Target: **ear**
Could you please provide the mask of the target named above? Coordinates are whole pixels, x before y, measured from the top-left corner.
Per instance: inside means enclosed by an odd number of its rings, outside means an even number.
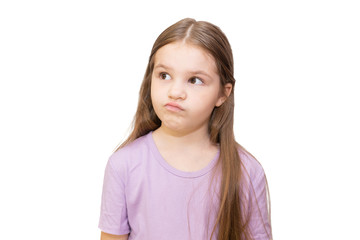
[[[232,89],[232,84],[230,83],[226,83],[224,87],[224,91],[225,95],[220,96],[215,105],[217,107],[219,107],[224,103],[231,93]]]

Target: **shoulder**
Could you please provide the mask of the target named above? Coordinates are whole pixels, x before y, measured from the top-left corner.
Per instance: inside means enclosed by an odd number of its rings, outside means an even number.
[[[147,157],[148,157],[149,149],[148,139],[149,135],[148,134],[135,139],[134,141],[119,149],[115,152],[111,154],[108,160],[108,164],[117,172],[119,172],[124,175],[130,170],[134,168],[145,161],[142,160]]]
[[[146,134],[146,135],[140,137],[131,142],[124,146],[120,148],[116,151],[109,157],[112,159],[114,159],[114,161],[124,158],[130,157],[134,155],[137,155],[140,151],[145,149],[148,145],[147,142],[149,135],[150,134]]]
[[[263,177],[265,175],[264,170],[260,162],[249,152],[244,148],[241,146],[239,146],[238,149],[238,153],[241,161],[241,165],[242,169],[248,177],[252,180]]]

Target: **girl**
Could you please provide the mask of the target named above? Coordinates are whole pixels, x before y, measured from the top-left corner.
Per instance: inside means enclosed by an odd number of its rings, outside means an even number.
[[[234,92],[233,59],[231,47],[226,37],[218,27],[210,23],[187,18],[175,23],[160,34],[153,46],[140,92],[139,101],[132,132],[126,141],[110,156],[105,170],[99,226],[102,240],[116,239],[157,240],[212,239],[229,240],[272,239],[267,194],[267,183],[263,169],[256,159],[235,141],[233,130]]]

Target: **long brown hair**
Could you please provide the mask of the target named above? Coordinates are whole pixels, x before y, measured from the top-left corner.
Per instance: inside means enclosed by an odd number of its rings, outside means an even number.
[[[179,41],[185,41],[190,44],[196,45],[208,52],[214,57],[220,79],[221,85],[224,91],[225,84],[229,83],[233,86],[230,94],[225,102],[219,107],[215,107],[210,117],[208,129],[211,142],[220,146],[220,154],[217,168],[221,163],[221,172],[220,203],[215,224],[210,239],[214,236],[216,227],[218,227],[217,239],[222,240],[248,240],[252,239],[248,224],[249,216],[246,207],[245,199],[241,199],[240,184],[245,174],[242,169],[242,163],[237,149],[241,148],[246,151],[236,142],[233,131],[234,107],[234,85],[235,85],[232,50],[227,38],[220,28],[208,22],[195,20],[190,18],[186,18],[172,25],[162,32],[156,40],[153,46],[142,84],[140,89],[138,107],[133,122],[133,129],[129,136],[115,151],[142,136],[160,127],[161,121],[157,116],[152,105],[151,96],[151,79],[154,66],[154,57],[158,49],[167,44]]]

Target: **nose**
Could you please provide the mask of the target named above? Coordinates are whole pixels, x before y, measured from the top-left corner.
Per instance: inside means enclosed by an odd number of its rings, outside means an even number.
[[[186,87],[184,83],[180,80],[175,79],[173,80],[168,92],[168,97],[175,100],[180,99],[184,100],[186,97],[187,96],[186,91]]]

